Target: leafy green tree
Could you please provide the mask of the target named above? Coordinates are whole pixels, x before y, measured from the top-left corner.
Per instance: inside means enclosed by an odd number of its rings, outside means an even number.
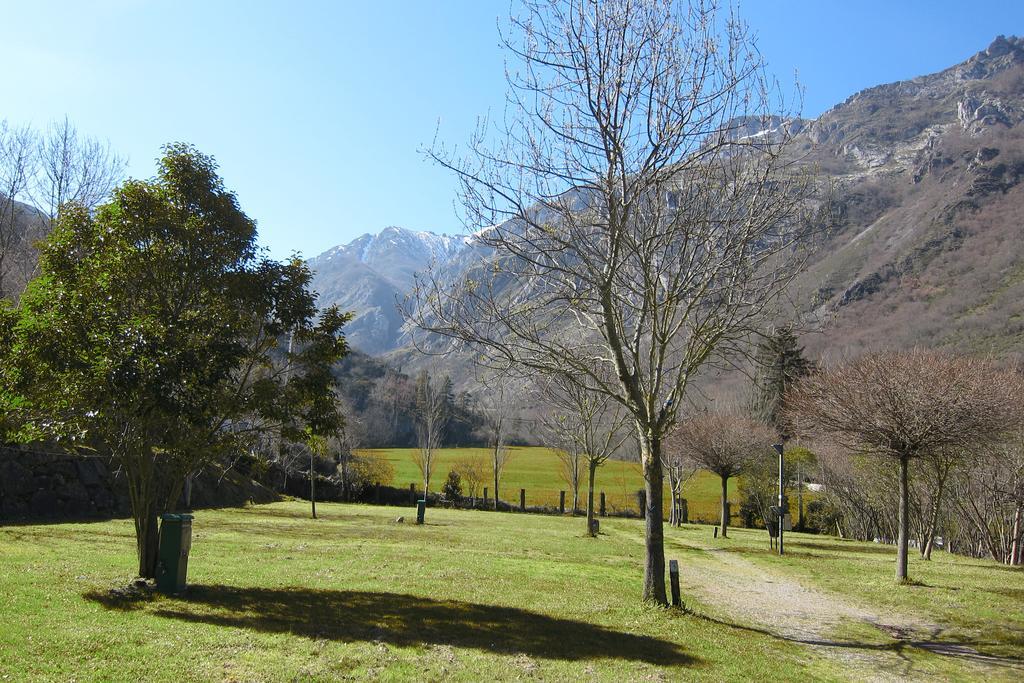
[[[261,435],[299,443],[336,432],[343,425],[335,401],[332,365],[348,351],[341,330],[348,317],[332,307],[318,315],[308,269],[297,258],[283,264],[261,256],[256,244],[256,227],[218,177],[215,160],[184,144],[167,145],[153,181],[128,180],[94,214],[76,204],[63,206],[52,234],[42,248],[40,275],[30,284],[7,336],[8,361],[0,372],[4,392],[25,402],[19,413],[22,434],[30,432],[113,457],[126,474],[136,532],[140,577],[156,576],[157,516],[175,503],[187,474],[211,459],[249,447]]]

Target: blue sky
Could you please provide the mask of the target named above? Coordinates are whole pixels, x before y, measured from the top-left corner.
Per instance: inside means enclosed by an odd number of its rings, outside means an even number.
[[[67,115],[83,132],[104,139],[130,159],[130,175],[149,178],[161,143],[187,140],[218,159],[226,184],[237,192],[243,208],[259,222],[261,242],[279,259],[297,251],[308,257],[390,224],[449,233],[460,229],[453,207],[455,184],[449,173],[426,162],[418,151],[436,135],[450,144],[466,141],[478,116],[503,107],[503,56],[498,47],[496,21],[508,13],[509,3],[483,0],[336,2],[325,1],[133,0],[49,1],[1,0],[5,29],[0,45],[0,63],[6,64],[0,119],[40,126]],[[963,2],[746,0],[739,5],[773,71],[785,82],[796,73],[805,89],[804,115],[815,116],[862,88],[941,70],[986,47],[997,34],[1024,35],[1024,2],[1007,0]]]

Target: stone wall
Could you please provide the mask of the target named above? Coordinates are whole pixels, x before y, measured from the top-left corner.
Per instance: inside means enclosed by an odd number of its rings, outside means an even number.
[[[106,458],[93,456],[85,457],[38,449],[0,447],[0,520],[56,518],[122,517],[131,514],[125,478]],[[192,507],[199,508],[243,505],[247,502],[271,502],[279,498],[276,493],[235,472],[224,473],[209,467],[195,479],[192,494]]]

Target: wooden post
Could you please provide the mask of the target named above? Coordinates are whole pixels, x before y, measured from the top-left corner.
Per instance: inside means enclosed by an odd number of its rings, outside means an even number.
[[[409,487],[410,493],[410,499],[413,504],[416,504],[417,500],[415,488],[415,483],[410,483]]]
[[[681,515],[681,519],[682,523],[689,523],[688,516],[688,502],[686,498],[681,498],[680,501]]]
[[[646,493],[644,489],[639,489],[636,494],[639,511],[641,520],[646,518]]]
[[[565,501],[566,493],[564,490],[560,492],[560,500],[559,504],[560,514],[564,514],[565,510]]]
[[[484,486],[483,491],[483,505],[486,509],[488,502],[488,488]]]
[[[374,486],[375,490],[374,495],[374,500],[375,504],[380,504],[380,484],[378,481]]]
[[[680,591],[679,572],[678,561],[673,558],[670,562],[671,603],[673,607],[681,609],[682,605]]]
[[[525,512],[526,507],[525,498],[525,489],[520,489],[520,511]]]
[[[784,533],[783,525],[784,516],[787,511],[785,507],[784,494],[784,444],[776,444],[772,446],[776,451],[778,455],[778,505],[780,509],[780,513],[778,529],[777,544],[779,556],[784,554],[783,531]]]
[[[601,517],[606,517],[606,501],[605,492],[601,491],[600,494],[600,500],[599,513]]]

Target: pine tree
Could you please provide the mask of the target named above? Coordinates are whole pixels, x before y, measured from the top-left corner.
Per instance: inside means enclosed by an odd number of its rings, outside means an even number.
[[[759,346],[756,356],[757,369],[754,406],[757,415],[776,430],[782,440],[789,439],[791,429],[785,418],[784,411],[786,396],[796,382],[813,371],[815,365],[804,356],[804,351],[791,327],[783,327],[775,330],[764,337]]]

